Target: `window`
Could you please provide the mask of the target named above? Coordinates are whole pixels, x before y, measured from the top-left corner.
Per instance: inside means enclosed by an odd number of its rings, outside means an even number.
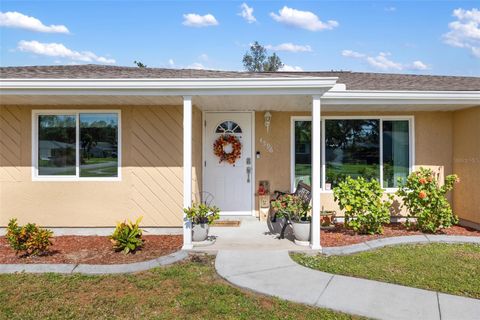
[[[326,189],[332,188],[348,176],[355,178],[362,176],[369,180],[374,179],[380,180],[380,140],[379,127],[380,121],[375,119],[360,119],[356,120],[325,120],[325,151],[326,173]]]
[[[294,170],[294,176],[292,188],[293,190],[296,187],[299,181],[302,181],[307,184],[311,184],[311,120],[295,120],[293,123],[293,129],[294,153],[292,156],[294,163],[293,162]]]
[[[322,162],[322,190],[330,190],[349,175],[354,178],[360,176],[370,179],[377,179],[385,189],[397,187],[398,178],[406,178],[410,172],[412,161],[412,141],[411,128],[413,119],[409,117],[356,117],[352,118],[342,117],[325,117],[322,122],[323,131],[322,136],[323,149]],[[311,117],[292,117],[292,191],[300,179],[309,184],[311,179]]]
[[[72,111],[62,112],[39,111],[33,114],[33,156],[34,178],[49,180],[58,180],[79,179],[83,180],[119,178],[119,119],[120,113],[115,111],[99,112],[88,111],[84,112],[76,112]]]
[[[227,134],[238,133],[242,133],[242,129],[241,128],[236,122],[232,121],[225,121],[220,124],[217,127],[215,131],[215,133]]]
[[[406,178],[409,173],[410,163],[409,121],[405,120],[393,121],[385,121],[383,123],[383,186],[386,188],[392,188],[397,187],[398,178]]]

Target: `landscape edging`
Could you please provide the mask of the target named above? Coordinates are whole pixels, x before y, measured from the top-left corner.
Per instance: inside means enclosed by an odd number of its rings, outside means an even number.
[[[131,273],[145,271],[150,269],[175,263],[183,260],[188,257],[188,252],[184,250],[180,250],[171,254],[153,259],[145,261],[123,264],[108,264],[104,265],[92,264],[0,264],[0,274],[27,273],[48,273],[71,274],[89,274],[94,275]]]
[[[445,235],[428,235],[424,234],[422,235],[402,236],[381,238],[350,245],[333,247],[326,247],[322,248],[321,253],[328,256],[335,255],[347,255],[376,249],[388,246],[407,244],[436,243],[475,243],[480,244],[480,237],[476,236],[467,236]]]

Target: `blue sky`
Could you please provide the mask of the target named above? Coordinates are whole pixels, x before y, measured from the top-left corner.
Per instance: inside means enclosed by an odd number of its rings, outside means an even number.
[[[480,6],[478,1],[387,1],[222,1],[134,1],[3,1],[0,5],[1,66],[96,63],[133,66],[133,60],[139,60],[151,67],[198,68],[232,70],[242,70],[242,56],[255,39],[280,56],[287,70],[339,70],[480,76]]]

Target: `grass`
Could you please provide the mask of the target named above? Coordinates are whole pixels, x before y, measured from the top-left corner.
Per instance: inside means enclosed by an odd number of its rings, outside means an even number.
[[[311,257],[300,254],[296,254],[292,256],[294,260],[303,265],[312,268],[331,273],[358,277],[425,289],[480,299],[480,246],[473,244],[426,244],[422,245],[406,245],[389,247],[347,256],[315,256]]]
[[[209,258],[198,259],[187,262],[132,275],[87,276],[77,275],[34,275],[28,274],[0,275],[0,319],[181,319],[352,319],[349,315],[288,302],[243,291],[229,285],[217,276],[213,267],[213,260]]]

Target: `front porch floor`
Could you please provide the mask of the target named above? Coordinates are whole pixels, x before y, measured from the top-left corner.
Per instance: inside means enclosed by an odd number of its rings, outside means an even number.
[[[285,239],[279,239],[280,228],[280,224],[260,221],[257,218],[250,216],[241,217],[235,216],[229,217],[222,217],[222,220],[241,220],[240,227],[210,227],[209,236],[215,238],[215,242],[211,245],[203,246],[194,246],[192,251],[209,252],[216,252],[220,250],[254,250],[273,251],[277,250],[292,251],[314,251],[307,246],[301,246],[294,244],[291,232],[288,227]]]

